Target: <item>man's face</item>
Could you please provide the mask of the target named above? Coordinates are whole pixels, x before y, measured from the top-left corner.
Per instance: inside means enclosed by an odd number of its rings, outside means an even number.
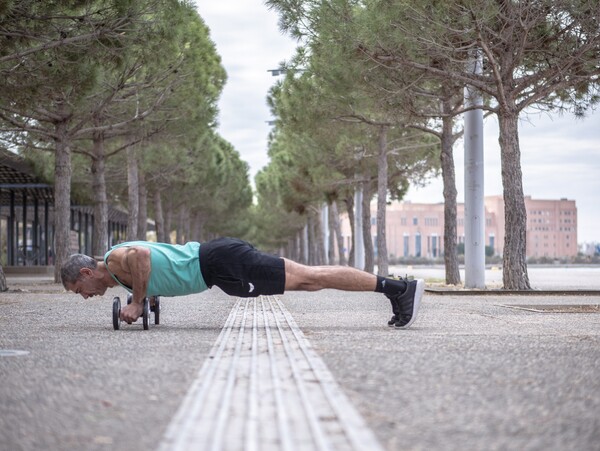
[[[67,289],[81,295],[85,299],[98,295],[101,296],[105,293],[108,287],[103,283],[101,278],[94,277],[94,272],[88,268],[83,268],[79,277],[76,282],[67,286]]]

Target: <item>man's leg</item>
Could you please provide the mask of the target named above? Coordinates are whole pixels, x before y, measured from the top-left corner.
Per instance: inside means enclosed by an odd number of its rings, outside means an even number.
[[[420,279],[411,281],[390,279],[368,273],[351,267],[337,266],[308,266],[284,259],[285,274],[286,278],[285,285],[285,291],[315,291],[323,289],[335,289],[347,291],[374,291],[384,293],[391,303],[393,315],[387,325],[399,328],[408,328],[416,318],[424,290],[424,281]]]
[[[297,263],[284,258],[285,266],[285,277],[286,275],[285,288],[286,291],[315,291],[323,289],[335,289],[347,291],[375,291],[377,283],[377,276],[351,267],[341,266],[308,266]]]

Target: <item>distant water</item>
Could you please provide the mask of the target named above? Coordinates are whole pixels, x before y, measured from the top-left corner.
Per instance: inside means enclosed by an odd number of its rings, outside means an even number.
[[[600,267],[596,266],[528,266],[528,274],[531,286],[535,289],[573,289],[588,290],[595,289],[600,290]],[[425,279],[445,281],[445,271],[443,266],[390,266],[390,273],[402,276],[406,274]],[[500,288],[502,285],[502,267],[493,267],[485,271],[485,283],[488,288]],[[464,283],[465,277],[464,269],[460,269],[462,283]]]

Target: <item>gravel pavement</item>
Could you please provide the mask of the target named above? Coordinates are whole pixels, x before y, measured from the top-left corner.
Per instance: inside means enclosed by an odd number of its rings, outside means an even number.
[[[390,315],[388,301],[377,293],[348,293],[326,290],[316,293],[289,293],[280,297],[309,342],[328,367],[330,372],[385,449],[392,450],[600,450],[600,313],[540,313],[506,307],[513,304],[600,304],[600,296],[468,296],[426,294],[418,320],[410,330],[392,330],[385,325]],[[126,297],[124,289],[111,289],[103,298],[84,300],[43,279],[9,278],[10,292],[0,294],[0,351],[24,351],[23,355],[0,356],[0,450],[155,450],[219,335],[236,300],[215,289],[195,296],[162,299],[161,325],[144,332],[140,323],[114,331],[111,318],[112,296]]]

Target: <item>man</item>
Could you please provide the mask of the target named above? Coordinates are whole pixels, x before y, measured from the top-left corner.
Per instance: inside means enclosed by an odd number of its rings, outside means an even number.
[[[104,294],[108,288],[120,285],[133,294],[132,303],[122,308],[121,319],[129,323],[136,321],[142,315],[144,298],[151,296],[177,296],[201,292],[215,285],[231,296],[250,297],[262,295],[282,294],[286,291],[315,291],[328,288],[349,291],[375,291],[385,294],[392,304],[393,316],[388,322],[389,327],[407,328],[415,321],[424,289],[424,280],[397,280],[374,275],[351,267],[335,266],[308,266],[260,252],[247,242],[233,238],[221,238],[205,243],[190,242],[184,245],[174,245],[141,241],[127,242],[115,246],[106,253],[102,262],[81,254],[72,255],[61,269],[61,278],[65,288],[86,298]]]

